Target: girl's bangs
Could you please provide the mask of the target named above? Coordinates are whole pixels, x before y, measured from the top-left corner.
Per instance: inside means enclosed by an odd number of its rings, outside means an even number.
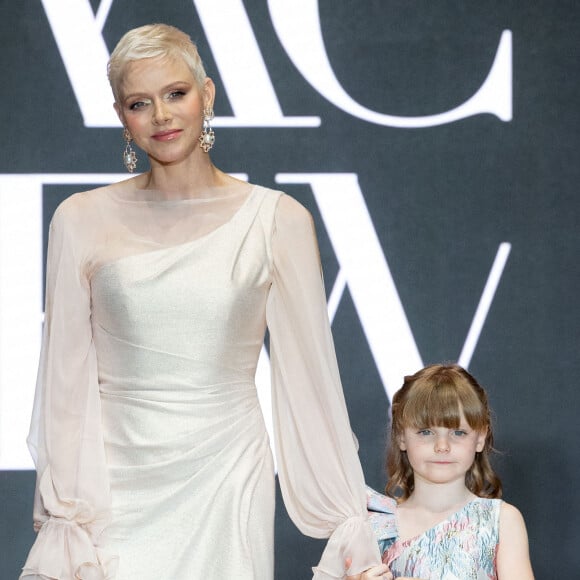
[[[487,419],[484,407],[471,386],[455,380],[455,383],[443,383],[433,384],[425,383],[421,385],[416,383],[404,407],[401,419],[404,426],[415,428],[433,427],[438,426],[453,429],[459,428],[462,416],[462,412],[471,429],[482,430],[487,427]]]

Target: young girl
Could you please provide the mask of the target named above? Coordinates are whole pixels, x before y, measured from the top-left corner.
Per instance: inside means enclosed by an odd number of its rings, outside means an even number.
[[[387,462],[389,481],[386,487],[387,497],[368,489],[368,502],[370,517],[381,548],[383,565],[371,568],[361,575],[349,576],[349,580],[405,578],[432,580],[463,580],[469,578],[477,580],[533,580],[526,529],[522,515],[515,507],[500,500],[502,489],[501,482],[490,465],[489,456],[493,449],[493,435],[486,393],[472,375],[458,365],[431,365],[408,377],[393,399],[391,436]]]

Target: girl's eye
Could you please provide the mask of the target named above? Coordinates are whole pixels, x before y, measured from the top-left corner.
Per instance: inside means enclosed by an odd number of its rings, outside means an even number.
[[[458,437],[462,437],[467,435],[467,432],[463,430],[454,430],[453,432],[454,436]]]
[[[422,429],[417,432],[419,436],[427,436],[432,434],[431,430],[427,429]]]

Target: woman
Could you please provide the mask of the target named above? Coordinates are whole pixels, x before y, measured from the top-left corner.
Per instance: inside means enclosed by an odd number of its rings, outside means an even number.
[[[223,578],[266,580],[273,577],[274,472],[268,439],[257,398],[254,375],[267,323],[270,333],[274,418],[280,483],[288,512],[301,531],[313,537],[331,537],[314,578],[343,578],[345,557],[353,557],[353,574],[380,562],[378,547],[367,524],[364,482],[346,412],[329,326],[313,222],[305,209],[286,195],[237,180],[214,167],[208,154],[215,139],[210,126],[215,90],[189,37],[173,27],[155,24],[130,31],[120,41],[109,62],[109,78],[127,143],[123,158],[130,172],[136,168],[132,140],[147,154],[152,169],[129,180],[70,197],[56,211],[51,226],[47,272],[46,318],[41,363],[29,444],[38,472],[34,519],[39,533],[20,578],[116,578],[120,580]]]

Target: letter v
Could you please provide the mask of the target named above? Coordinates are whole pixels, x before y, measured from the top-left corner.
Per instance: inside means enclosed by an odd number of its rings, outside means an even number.
[[[109,54],[98,23],[93,13],[89,0],[41,0],[77,100],[86,127],[120,127],[120,123],[113,108],[113,97],[107,81],[106,70]]]

